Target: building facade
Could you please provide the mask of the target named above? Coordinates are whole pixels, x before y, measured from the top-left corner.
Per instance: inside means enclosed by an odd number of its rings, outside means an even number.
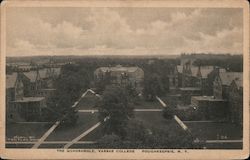
[[[94,76],[95,80],[97,83],[103,81],[108,77],[109,77],[110,83],[114,85],[122,85],[120,86],[130,85],[136,89],[137,91],[141,92],[143,88],[144,72],[141,68],[137,67],[124,67],[120,65],[118,65],[114,67],[103,67],[97,68],[94,72]]]

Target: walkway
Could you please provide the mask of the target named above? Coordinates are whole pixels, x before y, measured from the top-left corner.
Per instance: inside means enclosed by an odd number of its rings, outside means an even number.
[[[70,142],[65,145],[64,148],[65,149],[69,148],[70,146],[76,143],[81,139],[97,128],[101,125],[102,122],[99,122],[97,123],[93,126],[87,130],[77,137]],[[104,118],[103,122],[104,120],[104,122],[109,119],[109,117],[105,117],[107,118]]]
[[[63,116],[60,120],[56,121],[54,125],[39,139],[37,143],[34,144],[32,148],[34,149],[39,147],[43,142],[44,144],[45,139],[56,129],[61,122],[67,115],[67,114]],[[74,108],[78,105],[79,101],[86,96],[86,94],[90,91],[91,93],[92,89],[91,92],[90,89],[87,89],[82,95],[79,99],[79,100],[74,103],[71,107]]]
[[[174,118],[179,125],[180,125],[182,129],[186,131],[187,129],[188,131],[188,127],[175,115],[174,114]],[[167,107],[167,106],[157,95],[156,98],[164,108]]]

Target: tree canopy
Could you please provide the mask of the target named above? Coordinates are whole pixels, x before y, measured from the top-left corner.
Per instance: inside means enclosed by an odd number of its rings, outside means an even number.
[[[99,119],[102,120],[106,117],[109,116],[110,118],[105,124],[104,128],[104,132],[108,134],[115,134],[122,138],[124,138],[126,133],[125,130],[128,121],[132,116],[133,118],[133,107],[130,103],[130,99],[126,89],[122,88],[123,87],[109,85],[108,87],[107,85],[103,93],[102,99],[98,105],[97,106],[99,110]]]

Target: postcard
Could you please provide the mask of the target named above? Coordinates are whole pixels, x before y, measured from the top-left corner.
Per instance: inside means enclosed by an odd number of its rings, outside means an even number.
[[[1,142],[0,157],[6,159],[246,159],[249,155],[249,5],[247,1],[241,0],[202,0],[62,0],[6,0],[1,3],[1,115]]]

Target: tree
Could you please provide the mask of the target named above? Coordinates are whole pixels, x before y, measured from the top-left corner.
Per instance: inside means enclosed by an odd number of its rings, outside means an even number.
[[[82,66],[72,64],[68,64],[62,67],[62,71],[58,78],[56,79],[55,86],[56,90],[53,96],[48,98],[47,105],[47,109],[44,113],[44,117],[48,120],[52,120],[53,121],[58,119],[65,115],[66,115],[65,119],[62,120],[62,121],[64,125],[62,126],[70,126],[74,125],[77,121],[78,118],[77,113],[71,106],[78,100],[82,92],[86,90],[90,85],[91,77],[87,69],[83,68],[82,67]]]
[[[163,117],[166,119],[173,119],[173,117],[175,113],[175,111],[172,106],[168,106],[164,108],[163,113]]]
[[[144,84],[144,88],[143,93],[146,100],[150,100],[150,101],[154,100],[156,95],[158,95],[159,96],[164,94],[165,92],[164,86],[161,80],[161,77],[157,74],[156,73],[149,76],[145,77]]]
[[[115,134],[122,138],[123,139],[126,135],[125,128],[126,130],[127,123],[130,118],[133,117],[133,107],[130,103],[130,100],[128,94],[124,88],[116,86],[106,86],[106,87],[103,93],[103,96],[100,102],[97,106],[99,110],[99,119],[102,120],[106,117],[109,116],[110,118],[105,124],[103,129],[104,133],[109,134]]]

